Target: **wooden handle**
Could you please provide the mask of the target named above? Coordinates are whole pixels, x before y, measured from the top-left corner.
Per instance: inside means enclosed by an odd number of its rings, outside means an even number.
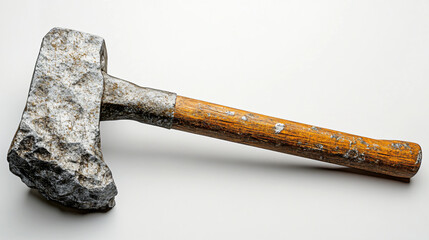
[[[219,105],[189,98],[177,96],[176,105],[172,128],[179,130],[244,144],[290,154],[369,171],[397,177],[410,178],[415,175],[420,166],[422,156],[421,147],[416,143],[392,140],[378,140],[294,122]]]

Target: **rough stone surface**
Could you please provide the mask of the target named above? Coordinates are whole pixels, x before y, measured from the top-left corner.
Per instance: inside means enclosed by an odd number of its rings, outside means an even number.
[[[19,127],[13,140],[7,157],[11,171],[22,179],[29,187],[38,189],[42,195],[48,199],[57,201],[67,206],[82,209],[104,209],[114,207],[114,198],[117,192],[111,172],[103,160],[100,145],[100,134],[99,130],[100,108],[103,91],[103,81],[102,70],[106,70],[107,61],[104,40],[100,37],[71,30],[54,28],[44,37],[35,68],[26,106]]]

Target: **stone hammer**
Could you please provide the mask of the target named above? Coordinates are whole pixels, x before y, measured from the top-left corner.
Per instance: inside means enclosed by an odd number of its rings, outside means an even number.
[[[37,189],[46,198],[74,208],[95,210],[112,208],[117,191],[111,172],[102,157],[100,139],[99,120],[129,119],[169,129],[175,129],[285,153],[396,177],[407,178],[414,176],[420,167],[422,156],[421,147],[415,143],[402,141],[373,139],[276,118],[180,96],[174,93],[138,86],[107,74],[107,54],[104,40],[97,36],[68,29],[54,28],[46,34],[43,39],[35,67],[26,105],[17,131],[10,146],[7,157],[11,172],[17,175],[28,187]]]

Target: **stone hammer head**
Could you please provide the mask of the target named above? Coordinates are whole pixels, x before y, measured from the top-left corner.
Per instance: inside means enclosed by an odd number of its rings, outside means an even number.
[[[32,80],[25,109],[18,129],[10,147],[7,157],[11,171],[22,179],[25,184],[32,188],[36,188],[45,197],[71,207],[83,209],[108,209],[115,205],[114,199],[117,191],[111,172],[103,159],[101,151],[99,126],[101,101],[104,85],[102,71],[106,71],[107,58],[104,40],[100,37],[67,29],[53,28],[43,39]]]

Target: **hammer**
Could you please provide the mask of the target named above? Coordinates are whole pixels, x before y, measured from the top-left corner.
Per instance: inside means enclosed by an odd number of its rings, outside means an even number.
[[[118,194],[110,169],[102,159],[99,124],[99,120],[110,120],[129,119],[169,129],[175,129],[280,152],[396,177],[409,178],[415,175],[421,165],[422,153],[421,148],[417,143],[393,140],[380,140],[368,138],[258,114],[176,95],[175,93],[142,87],[107,74],[107,54],[104,40],[100,37],[86,33],[62,28],[54,28],[47,33],[43,39],[35,67],[26,105],[17,131],[12,141],[7,157],[11,172],[18,176],[28,187],[38,189],[42,196],[70,207],[81,209],[97,210],[110,209],[115,205],[114,197]]]

